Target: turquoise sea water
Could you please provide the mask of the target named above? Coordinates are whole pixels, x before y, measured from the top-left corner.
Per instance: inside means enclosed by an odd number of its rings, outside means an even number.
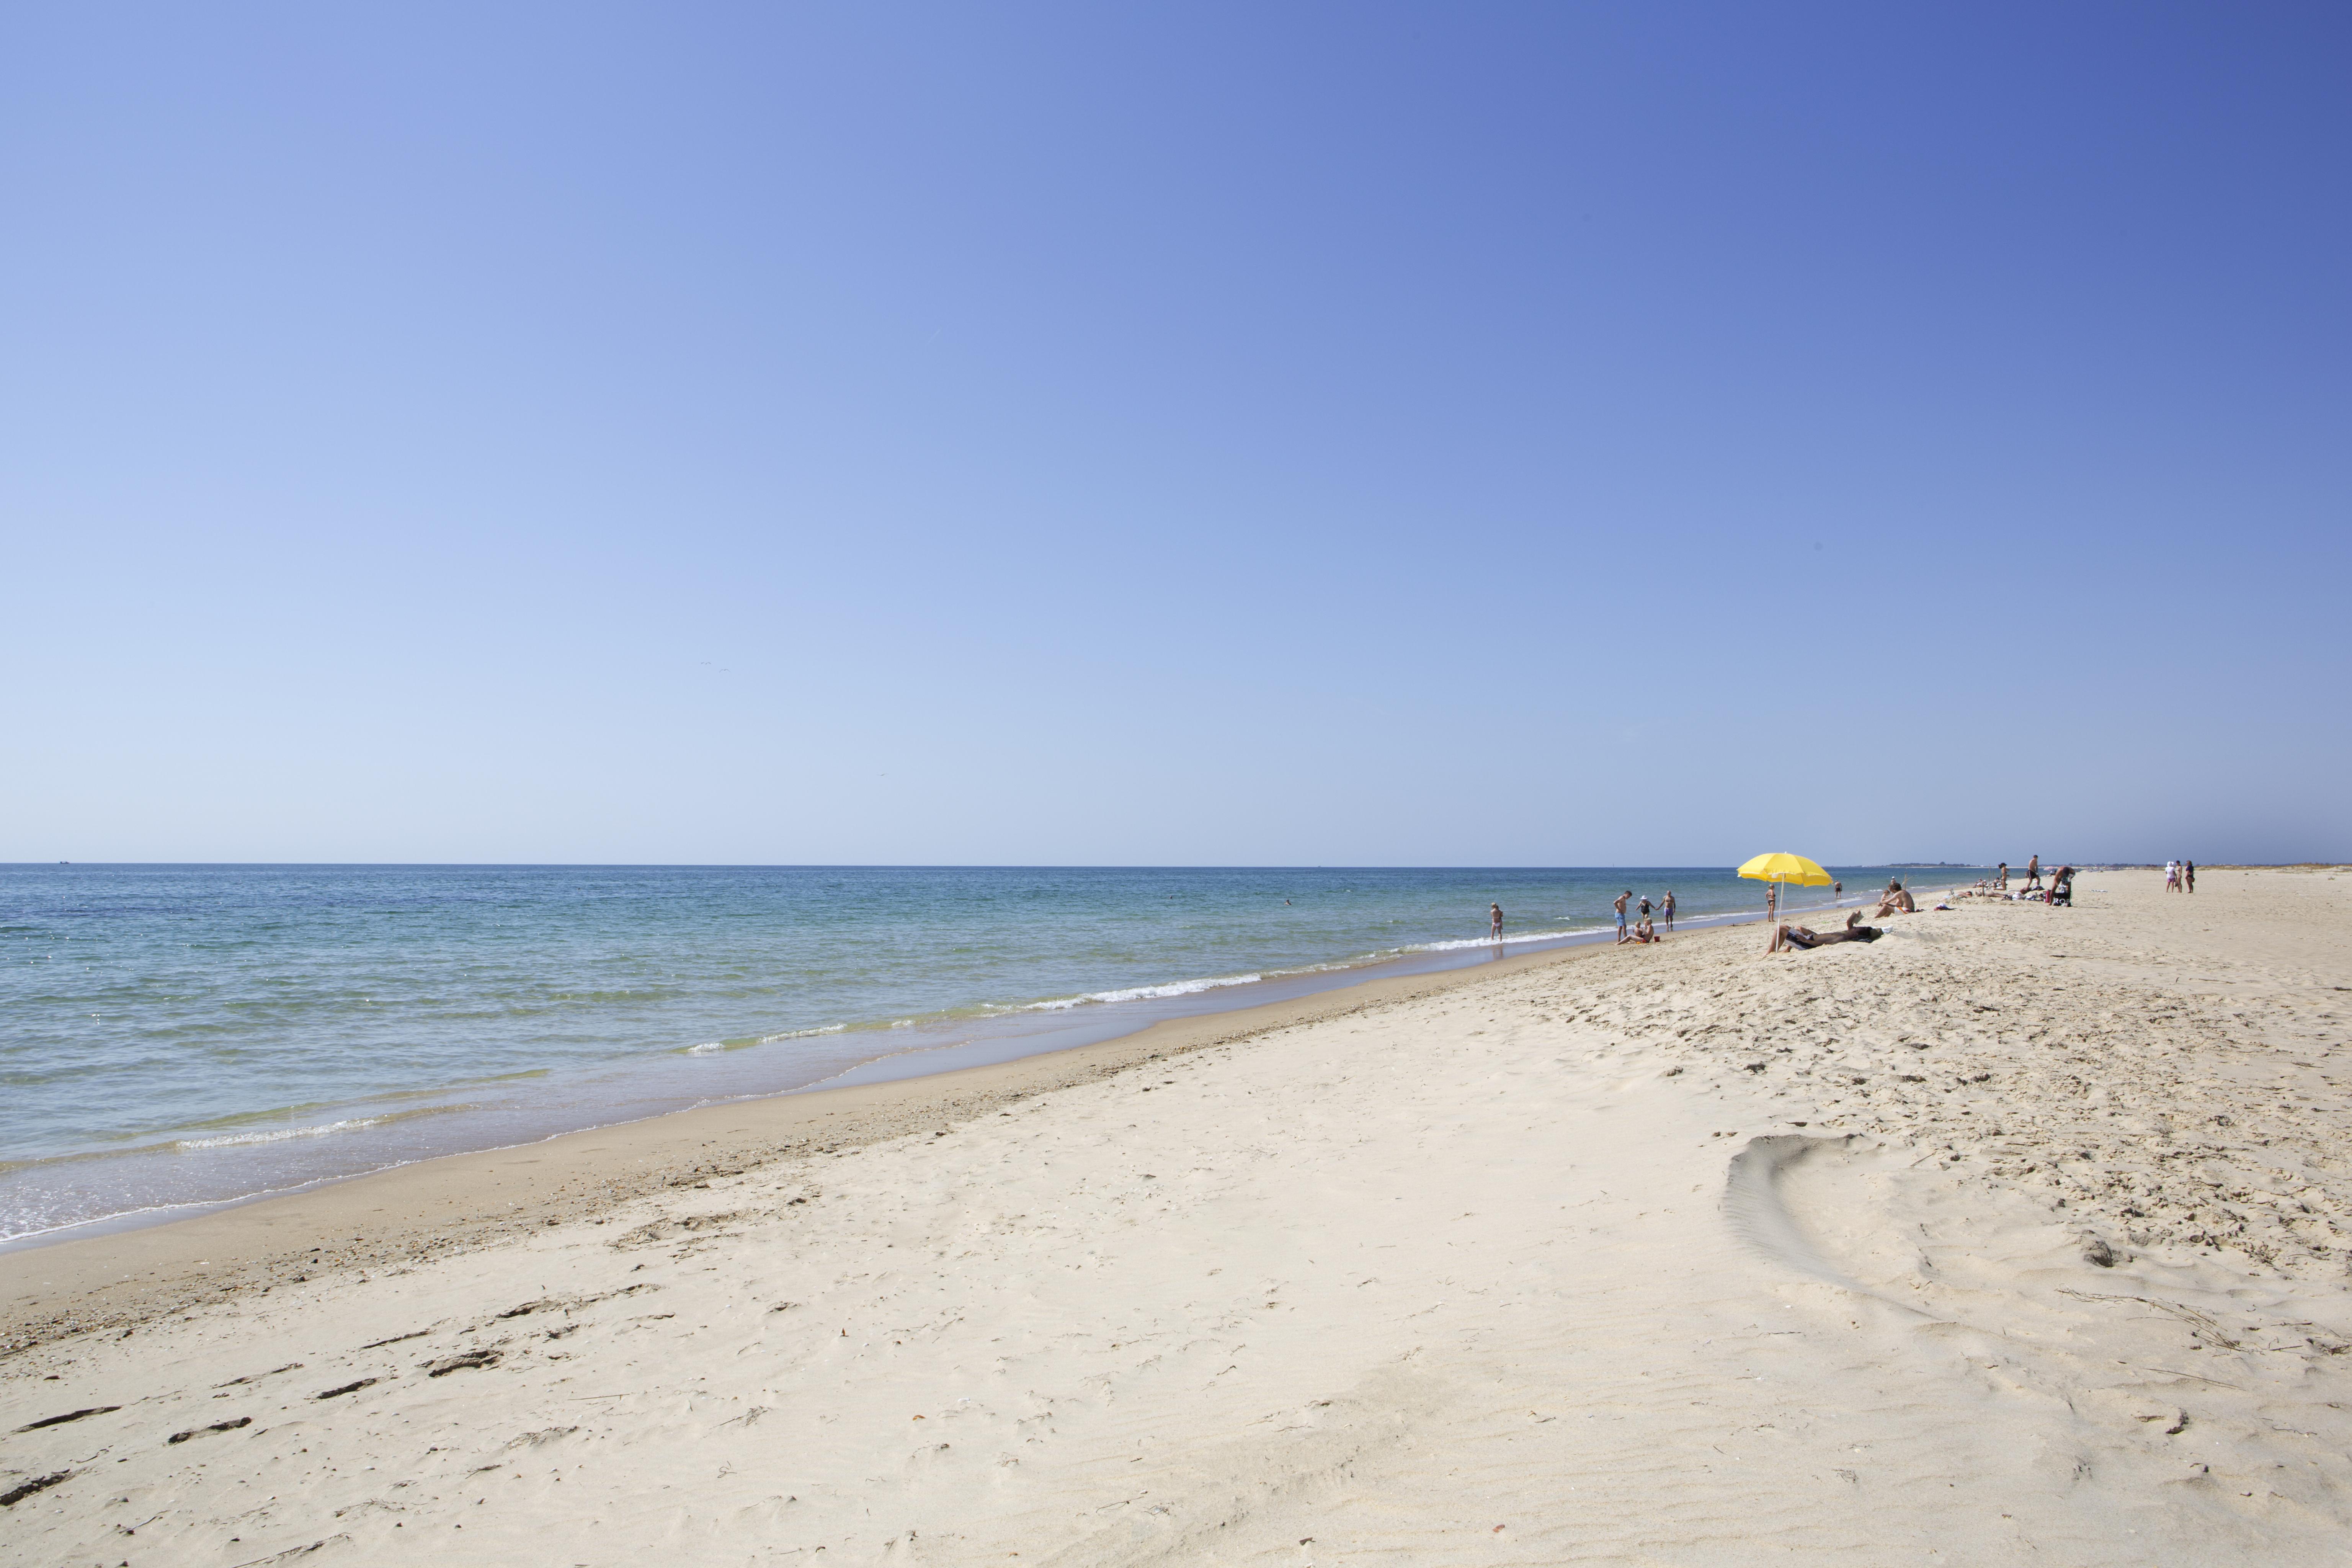
[[[1358,979],[1360,966],[1440,968],[1614,928],[1608,903],[1622,889],[1677,895],[1684,924],[1759,912],[1761,890],[1722,869],[1168,869],[63,866],[0,868],[0,1240],[57,1236],[62,1227],[171,1214],[456,1150],[491,1147],[723,1099],[958,1066],[1106,1038],[1169,1016],[1253,1004]],[[1490,900],[1507,911],[1505,950],[1485,940]],[[1884,886],[1889,868],[1843,868],[1849,889]],[[1922,883],[1973,879],[1938,870]]]

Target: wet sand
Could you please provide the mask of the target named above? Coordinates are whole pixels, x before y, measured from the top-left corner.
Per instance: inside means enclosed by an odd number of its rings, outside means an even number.
[[[246,1564],[314,1547],[305,1560],[621,1563],[665,1548],[701,1562],[2334,1562],[2352,1520],[2352,1167],[2347,1164],[2352,876],[2214,870],[2196,896],[2164,894],[2150,873],[2084,874],[2075,910],[2005,904],[1896,918],[1881,942],[1765,958],[1756,927],[1679,936],[1657,949],[1573,949],[1167,1026],[1121,1042],[953,1075],[698,1111],[498,1153],[461,1156],[163,1227],[0,1257],[0,1551],[21,1562]]]

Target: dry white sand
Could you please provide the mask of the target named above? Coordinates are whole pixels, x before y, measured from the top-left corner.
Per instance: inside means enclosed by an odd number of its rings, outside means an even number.
[[[37,1563],[2343,1563],[2352,1518],[2351,1123],[2352,876],[2209,872],[2197,896],[2162,894],[2148,874],[2085,875],[2076,910],[2007,906],[1903,917],[1879,943],[1766,959],[1754,928],[1532,964],[1175,1054],[1134,1053],[1042,1094],[1034,1063],[986,1091],[901,1086],[894,1137],[769,1158],[683,1118],[546,1158],[566,1173],[520,1195],[373,1178],[297,1202],[321,1250],[268,1248],[225,1223],[0,1258],[13,1352],[0,1368],[0,1493],[62,1476],[0,1510],[0,1554]],[[189,1237],[246,1249],[226,1287],[171,1250]]]

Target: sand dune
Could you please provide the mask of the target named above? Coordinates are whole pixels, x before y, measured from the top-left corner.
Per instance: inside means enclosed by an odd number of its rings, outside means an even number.
[[[2078,910],[1983,906],[1903,918],[1879,943],[1766,959],[1750,928],[1329,1003],[1267,1030],[892,1089],[824,1135],[756,1126],[717,1150],[708,1119],[544,1152],[563,1175],[525,1191],[352,1184],[308,1202],[309,1243],[271,1253],[249,1226],[0,1258],[15,1351],[0,1367],[0,1552],[26,1563],[2317,1563],[2341,1561],[2352,1513],[2352,1181],[2345,1163],[2352,884],[2320,875],[2212,873],[2193,899],[2123,872],[2083,878]],[[247,1248],[226,1284],[170,1248],[210,1235]],[[370,1192],[403,1194],[402,1212],[370,1215]]]

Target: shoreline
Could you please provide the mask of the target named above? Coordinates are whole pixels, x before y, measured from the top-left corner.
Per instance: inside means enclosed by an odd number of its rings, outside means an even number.
[[[740,1094],[584,1126],[561,1127],[540,1137],[440,1151],[235,1195],[131,1209],[0,1239],[0,1281],[8,1257],[185,1224],[247,1206],[304,1198],[351,1182],[370,1180],[445,1160],[538,1148],[563,1139],[646,1125],[666,1118],[873,1084],[933,1077],[1117,1044],[1169,1025],[1223,1018],[1308,1001],[1378,982],[1489,973],[1498,964],[1584,948],[1614,947],[1612,927],[1507,938],[1503,945],[1475,942],[1340,963],[1231,985],[1213,985],[1168,996],[1107,1004],[1107,1008],[1160,1012],[1160,1018],[1118,1014],[1092,1019],[1081,1009],[1034,1017],[1026,1007],[968,1025],[969,1037],[933,1044],[911,1044],[848,1064],[804,1084]],[[1676,931],[1678,938],[1764,922],[1763,913],[1719,911],[1691,916]],[[174,1143],[164,1140],[133,1149],[77,1153],[28,1162],[27,1168],[94,1159],[170,1155]],[[1865,906],[1875,894],[1841,898],[1788,911],[1790,915]],[[318,1116],[362,1110],[371,1100],[314,1107]],[[1015,1023],[1038,1023],[1044,1018],[1066,1020],[1058,1029],[1013,1030]],[[1252,1000],[1269,992],[1290,994],[1274,1001]],[[446,1088],[414,1092],[434,1095],[457,1092]]]
[[[62,1335],[125,1325],[192,1301],[234,1293],[271,1271],[279,1260],[320,1250],[336,1268],[388,1267],[448,1253],[614,1207],[652,1192],[804,1154],[858,1148],[904,1135],[911,1125],[971,1118],[1018,1100],[1110,1077],[1145,1062],[1248,1040],[1277,1030],[1431,995],[1538,966],[1591,958],[1619,949],[1613,940],[1564,942],[1459,967],[1362,979],[1285,1000],[1162,1020],[1102,1041],[866,1084],[814,1088],[681,1110],[501,1148],[450,1153],[323,1182],[299,1190],[228,1202],[203,1212],[0,1251],[0,1356]],[[372,1235],[407,1215],[457,1208],[429,1244]],[[1762,923],[1759,914],[1676,932],[1676,946]]]
[[[2352,887],[2322,878],[2217,872],[2192,901],[2133,871],[2080,877],[2074,910],[1977,901],[1885,921],[1879,942],[1766,956],[1750,928],[1722,927],[1609,963],[1585,946],[1173,1025],[1116,1044],[869,1088],[714,1108],[500,1154],[460,1156],[180,1224],[3,1258],[13,1352],[0,1355],[0,1482],[12,1543],[39,1560],[245,1563],[320,1551],[353,1562],[623,1563],[662,1551],[689,1561],[1050,1563],[1330,1561],[2014,1562],[2038,1556],[2094,1568],[2322,1561],[2352,1530]]]

